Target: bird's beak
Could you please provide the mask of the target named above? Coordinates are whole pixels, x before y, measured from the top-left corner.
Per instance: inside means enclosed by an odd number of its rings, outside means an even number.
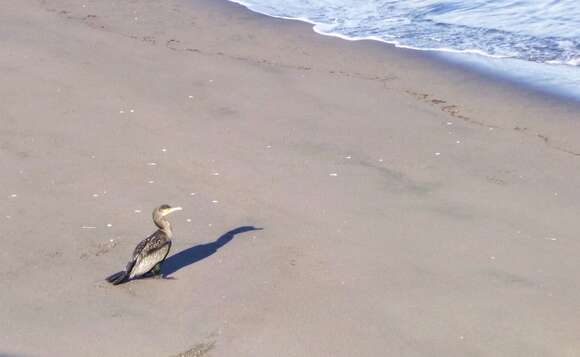
[[[167,214],[173,213],[173,212],[182,210],[182,207],[173,207],[169,209]]]

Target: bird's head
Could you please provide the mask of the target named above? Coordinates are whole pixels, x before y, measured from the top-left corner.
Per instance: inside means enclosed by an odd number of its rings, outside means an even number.
[[[158,216],[156,215],[163,217],[168,215],[176,211],[182,210],[182,207],[171,207],[171,206],[167,204],[163,204],[154,211],[154,216]]]

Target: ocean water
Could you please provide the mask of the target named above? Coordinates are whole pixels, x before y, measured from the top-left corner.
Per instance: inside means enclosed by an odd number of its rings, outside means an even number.
[[[275,17],[305,21],[314,25],[314,30],[321,34],[340,37],[347,40],[372,39],[411,49],[436,52],[460,61],[464,61],[541,89],[545,89],[580,100],[580,0],[351,0],[231,0],[259,13]]]

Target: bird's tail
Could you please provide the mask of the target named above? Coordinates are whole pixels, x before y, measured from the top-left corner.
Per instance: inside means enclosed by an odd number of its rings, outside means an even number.
[[[125,271],[122,271],[115,273],[105,279],[109,282],[114,285],[118,285],[128,280],[128,273]]]

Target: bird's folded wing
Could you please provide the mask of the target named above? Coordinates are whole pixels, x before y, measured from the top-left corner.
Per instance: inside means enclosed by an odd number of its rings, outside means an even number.
[[[127,265],[125,270],[127,274],[130,274],[132,271],[137,261],[137,260],[141,259],[139,257],[135,257],[129,261]]]
[[[149,244],[151,240],[152,239],[156,236],[152,235],[151,235],[140,242],[135,248],[133,253],[132,258],[134,260],[144,252],[146,248]]]
[[[169,241],[164,235],[160,234],[156,234],[149,238],[148,237],[148,242],[143,249],[142,253],[140,254],[144,255],[147,255],[165,246],[168,242]]]

